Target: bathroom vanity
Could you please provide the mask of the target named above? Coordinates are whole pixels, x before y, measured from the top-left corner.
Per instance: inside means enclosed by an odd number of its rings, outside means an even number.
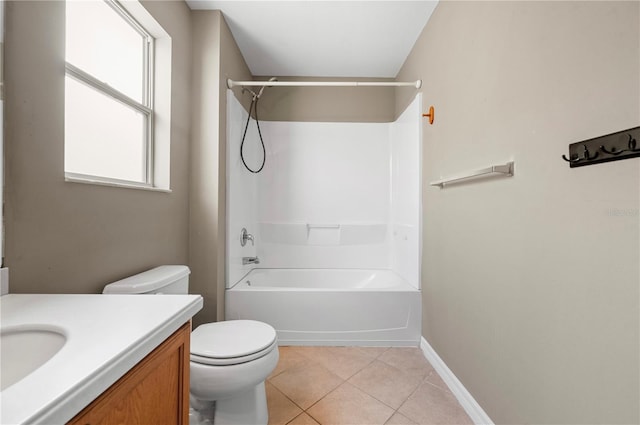
[[[189,349],[191,317],[202,308],[202,298],[197,295],[44,295],[10,294],[0,297],[0,322],[2,333],[2,390],[0,394],[0,424],[90,424],[127,423],[188,424]]]
[[[145,424],[189,425],[189,357],[190,323],[186,323],[170,337],[148,355],[138,364],[71,420],[68,425]]]

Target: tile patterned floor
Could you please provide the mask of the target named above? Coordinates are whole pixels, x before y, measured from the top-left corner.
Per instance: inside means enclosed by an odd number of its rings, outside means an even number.
[[[447,387],[424,357],[420,349],[411,347],[403,348],[369,347],[313,347],[292,346],[280,348],[280,359],[276,368],[267,380],[266,386],[270,425],[386,425],[416,424],[421,425],[466,425],[472,422]]]

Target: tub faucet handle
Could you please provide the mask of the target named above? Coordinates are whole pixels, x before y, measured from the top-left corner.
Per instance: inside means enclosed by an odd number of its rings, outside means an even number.
[[[243,247],[246,245],[247,241],[251,241],[253,247],[254,243],[254,239],[253,235],[249,234],[246,229],[247,228],[242,228],[240,242]]]

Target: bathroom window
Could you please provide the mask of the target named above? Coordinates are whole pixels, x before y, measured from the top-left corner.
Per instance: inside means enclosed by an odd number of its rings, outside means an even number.
[[[121,5],[114,0],[94,1],[72,1],[66,1],[66,54],[65,97],[65,176],[67,180],[130,186],[154,187],[154,77],[154,37]]]

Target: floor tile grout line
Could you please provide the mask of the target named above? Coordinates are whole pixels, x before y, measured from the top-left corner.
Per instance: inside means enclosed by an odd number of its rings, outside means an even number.
[[[390,408],[393,412],[385,422],[389,420],[397,410],[397,409],[389,405],[383,401],[368,393],[362,389],[349,382],[346,379],[345,381],[325,395],[306,410],[303,411],[306,413],[319,423],[319,420],[312,416],[307,410],[312,408],[316,404],[320,402],[320,401],[328,396],[333,392],[346,383],[361,391],[375,400]],[[407,401],[405,399],[402,404]],[[361,425],[366,425],[365,423]],[[423,383],[419,384],[420,385]]]
[[[276,387],[281,393],[297,407],[303,411],[303,412],[307,413],[307,410],[314,406],[316,404],[323,399],[337,388],[344,383],[344,382],[332,389],[326,394],[321,397],[321,398],[314,402],[306,409],[298,404],[279,389]]]
[[[307,411],[317,404],[345,383],[348,381],[344,380],[340,384],[335,387],[328,392],[319,399],[316,401],[306,409],[303,409],[305,412],[311,416]]]
[[[352,378],[357,374],[369,366],[377,359],[372,359],[371,361],[356,371],[347,378],[343,380],[346,382]]]
[[[317,418],[310,413],[311,412],[305,411],[303,412],[305,413],[315,421],[319,424],[322,425],[323,425],[319,418]]]
[[[299,417],[304,414],[308,414],[306,415],[311,416],[308,413],[303,410],[302,412],[301,412],[293,418],[287,422],[286,421],[286,425],[290,424]],[[316,419],[312,417],[313,420],[319,423]]]
[[[435,369],[424,379],[425,380],[421,383],[426,383],[449,394],[453,395],[452,391],[448,388],[449,387],[444,388],[433,383],[428,381],[428,378],[434,374],[439,375]]]
[[[396,408],[381,400],[374,395],[369,393],[367,390],[360,387],[349,381],[358,373],[365,369],[363,367],[360,371],[353,375],[347,380],[344,382],[348,382],[356,388],[392,409],[394,410],[394,414],[401,406],[405,404],[408,399],[420,388],[420,386],[426,382],[434,386],[439,389],[440,388],[426,381],[428,378],[434,371],[427,374],[417,385],[411,392],[402,402],[398,408]],[[386,362],[378,360],[390,367],[397,370],[401,373],[408,374],[408,372]],[[368,366],[370,366],[373,360]]]
[[[400,411],[400,410],[406,403],[422,386],[422,385],[427,384],[445,393],[450,392],[447,390],[445,390],[427,381],[429,377],[433,373],[438,373],[434,370],[423,379],[422,381],[411,394],[407,397],[396,411],[398,413],[404,416],[413,422],[418,423],[415,419]]]
[[[366,394],[373,398],[377,401],[388,407],[394,411],[395,412],[400,407],[396,408],[381,400],[372,395],[365,392],[365,394]],[[403,400],[400,406],[406,402],[406,398],[405,400]],[[363,390],[362,390],[363,392],[365,391]],[[356,388],[358,388],[357,386]]]
[[[284,397],[291,402],[291,403],[302,411],[288,422],[287,423],[287,424],[293,420],[301,414],[305,412],[305,410],[296,403],[289,397],[277,387],[274,384],[270,383],[270,385]]]
[[[394,407],[376,397],[375,395],[371,394],[364,389],[350,382],[346,381],[344,382],[348,382],[352,386],[378,401],[396,412],[395,411],[398,409]],[[411,396],[409,396],[403,400],[401,404],[402,405]],[[419,387],[422,383],[422,382],[417,386]],[[411,394],[413,394],[414,389]]]
[[[321,363],[309,357],[305,356],[303,357],[307,358],[312,364],[318,365],[344,381],[347,381],[370,365],[377,360],[377,357],[372,357],[374,358],[367,357],[368,363],[365,364],[346,378],[343,378],[335,373],[334,371],[325,366]],[[288,370],[297,369],[293,368],[291,369],[286,369],[280,372],[276,377]],[[304,367],[305,368],[310,365],[306,365],[298,367],[300,368]],[[268,379],[271,380],[271,378]]]
[[[400,411],[400,410],[407,402],[420,388],[427,380],[429,375],[431,374],[427,374],[425,377],[411,393],[403,402],[398,408],[396,411],[397,412],[402,415],[406,417],[413,422],[415,422],[413,418],[408,416]]]
[[[330,390],[313,403],[306,409],[298,404],[277,387],[274,383],[270,382],[270,384],[280,392],[296,406],[306,413],[310,415],[307,411],[309,409],[319,402],[347,381],[343,379],[320,364],[312,361],[312,365],[321,367],[335,376],[342,381],[342,382],[335,387]],[[313,419],[318,421],[315,418]]]
[[[296,370],[298,369],[307,368],[310,366],[318,365],[323,367],[322,365],[310,359],[306,358],[310,363],[310,364],[301,365],[287,368],[282,370],[277,374],[273,376],[269,376],[266,381],[270,381],[278,376],[279,376],[288,371]]]
[[[309,416],[320,425],[324,425],[323,424],[319,419],[314,416],[307,410],[306,410],[302,413],[306,413]],[[318,403],[323,399],[328,396],[331,392],[335,391],[338,387],[337,387],[329,393],[324,396],[313,405],[308,408],[311,409],[314,405]],[[395,412],[395,411],[393,412],[389,418],[386,419],[385,424],[392,417]],[[348,381],[344,381],[340,386],[345,383]],[[357,424],[360,425],[369,425],[367,424]]]

